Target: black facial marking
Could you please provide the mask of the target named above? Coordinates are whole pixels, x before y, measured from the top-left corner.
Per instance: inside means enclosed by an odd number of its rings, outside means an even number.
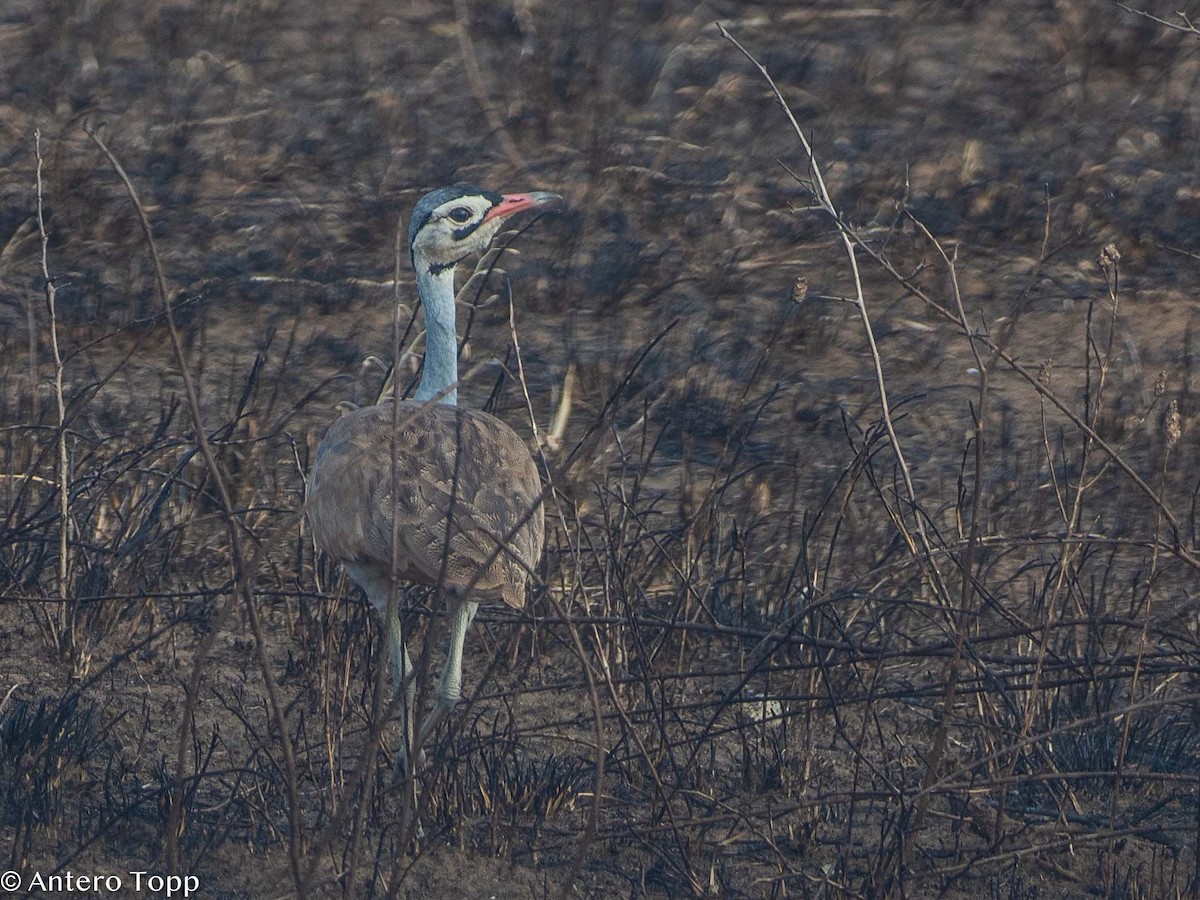
[[[452,236],[456,241],[460,241],[471,235],[482,223],[482,219],[481,221],[470,224],[452,231]]]

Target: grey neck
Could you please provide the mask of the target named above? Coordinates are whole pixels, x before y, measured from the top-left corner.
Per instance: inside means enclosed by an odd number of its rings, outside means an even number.
[[[430,273],[427,260],[415,258],[418,293],[424,311],[426,331],[426,349],[422,376],[414,397],[419,401],[428,401],[438,398],[439,402],[454,406],[457,402],[457,383],[458,379],[456,319],[454,281],[454,266],[434,274]]]

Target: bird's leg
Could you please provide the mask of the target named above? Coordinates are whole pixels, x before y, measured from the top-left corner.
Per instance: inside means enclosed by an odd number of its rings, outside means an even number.
[[[392,688],[394,696],[400,696],[399,711],[401,722],[401,743],[395,757],[395,777],[398,783],[403,781],[409,772],[408,762],[410,755],[415,755],[413,740],[413,711],[416,683],[410,657],[404,639],[402,627],[398,614],[389,618],[387,630],[388,651],[392,669]]]
[[[463,650],[466,635],[478,609],[478,603],[458,599],[453,608],[450,635],[445,666],[437,688],[437,702],[424,720],[418,733],[415,746],[422,748],[434,730],[459,701],[461,693]],[[421,754],[417,751],[418,760]]]

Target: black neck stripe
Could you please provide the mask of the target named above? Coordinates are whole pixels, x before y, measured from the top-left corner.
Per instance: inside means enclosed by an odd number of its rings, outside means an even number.
[[[437,276],[448,270],[457,266],[467,256],[463,256],[450,262],[440,264],[436,263],[430,264],[428,271],[430,275]]]

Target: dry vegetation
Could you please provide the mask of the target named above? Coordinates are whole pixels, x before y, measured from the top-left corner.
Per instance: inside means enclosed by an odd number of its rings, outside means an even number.
[[[1200,894],[1200,626],[1193,300],[1200,288],[1199,37],[1100,2],[788,2],[309,0],[6,0],[0,29],[0,868],[42,873],[194,873],[205,897],[1050,897],[1163,898]],[[547,551],[527,615],[486,608],[468,643],[465,702],[440,733],[417,795],[420,834],[402,826],[407,795],[389,782],[396,733],[380,717],[380,630],[359,594],[315,552],[298,512],[311,453],[341,401],[370,402],[391,356],[396,221],[426,189],[458,180],[565,193],[571,208],[530,228],[501,264],[512,277],[519,369],[500,275],[467,299],[464,403],[492,408],[539,443],[552,483]],[[418,648],[442,643],[437,592],[408,593]],[[712,24],[719,19],[766,67],[804,132],[793,130],[768,81]],[[397,293],[412,303],[406,264]],[[568,407],[560,440],[549,426]]]

